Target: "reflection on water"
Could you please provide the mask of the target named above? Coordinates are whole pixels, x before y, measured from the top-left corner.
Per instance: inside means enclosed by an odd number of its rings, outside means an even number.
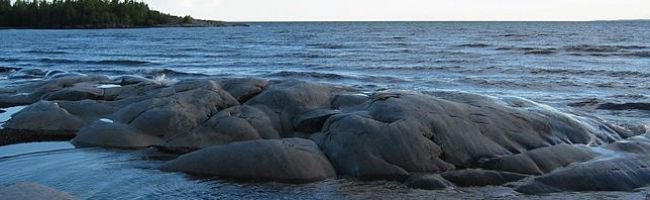
[[[636,192],[561,193],[542,196],[526,196],[518,194],[507,187],[460,188],[435,191],[431,191],[405,188],[401,183],[384,181],[362,182],[344,178],[300,185],[273,183],[251,183],[221,180],[214,178],[197,178],[178,173],[168,173],[157,170],[162,161],[147,160],[149,151],[132,151],[110,150],[98,148],[74,149],[68,142],[48,142],[42,143],[23,144],[0,147],[0,185],[18,181],[30,181],[40,183],[72,194],[81,199],[255,199],[417,199],[502,198],[506,199],[517,198],[550,199],[582,198],[589,199],[597,198],[630,199],[643,199],[648,189],[642,189]]]

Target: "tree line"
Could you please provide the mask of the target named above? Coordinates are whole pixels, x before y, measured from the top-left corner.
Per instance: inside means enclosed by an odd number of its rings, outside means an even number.
[[[179,20],[180,18],[149,9],[148,5],[142,2],[131,0],[54,0],[50,1],[42,0],[27,1],[23,0],[16,0],[12,5],[11,0],[0,0],[0,27],[54,27],[93,28],[128,27],[149,26],[164,24]]]

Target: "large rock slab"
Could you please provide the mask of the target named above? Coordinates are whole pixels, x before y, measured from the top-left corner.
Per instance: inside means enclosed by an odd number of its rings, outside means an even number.
[[[650,185],[650,157],[644,156],[621,156],[612,158],[576,164],[553,172],[545,175],[534,178],[516,188],[516,191],[527,194],[536,194],[560,192],[573,191],[632,191],[637,188]]]
[[[166,171],[180,171],[196,175],[204,175],[243,179],[256,179],[284,182],[299,183],[317,181],[336,177],[336,172],[327,159],[320,151],[317,145],[310,140],[295,138],[290,138],[286,139],[258,140],[230,143],[225,145],[217,145],[209,147],[187,154],[183,155],[176,159],[163,164],[162,169]]]
[[[455,187],[455,185],[442,177],[438,174],[426,174],[417,173],[409,175],[409,176],[404,183],[407,187],[416,189],[433,190],[437,190]]]
[[[354,89],[340,86],[307,82],[294,80],[286,80],[288,81],[275,82],[271,83],[265,87],[264,91],[247,101],[246,105],[254,106],[267,113],[274,125],[276,130],[284,137],[288,137],[292,136],[296,126],[295,122],[299,116],[308,111],[323,108],[330,108],[332,100],[336,94],[343,93]]]
[[[161,147],[167,150],[179,152],[188,151],[212,145],[225,144],[237,141],[261,139],[280,139],[279,133],[275,130],[271,121],[265,113],[255,107],[244,105],[242,106],[236,106],[225,109],[217,113],[205,122],[194,128],[187,134],[179,135],[171,139]]]
[[[77,147],[86,147],[99,146],[113,148],[121,148],[125,149],[134,148],[145,148],[151,146],[164,144],[164,140],[162,138],[151,135],[145,134],[134,128],[125,124],[120,123],[116,123],[108,119],[101,119],[81,129],[71,141],[71,143]]]
[[[598,156],[599,154],[593,151],[588,147],[575,145],[561,144],[560,144],[549,147],[539,148],[519,154],[501,157],[489,160],[482,164],[481,167],[488,169],[498,170],[525,174],[534,175],[538,175],[550,172],[554,170],[568,165],[572,163],[588,161]]]
[[[76,199],[76,198],[67,193],[56,190],[40,184],[25,182],[20,182],[18,183],[13,183],[0,186],[0,198],[6,200],[41,200],[45,199],[52,200],[72,200]]]
[[[479,169],[465,169],[463,170],[459,170],[446,172],[441,174],[444,179],[448,180],[456,185],[463,187],[477,186],[500,185],[520,180],[529,177],[526,175],[508,172],[495,171]]]
[[[378,121],[363,113],[338,114],[330,118],[322,132],[317,134],[312,137],[320,146],[336,168],[339,173],[365,179],[400,179],[406,177],[412,172],[440,172],[455,168],[450,164],[446,163],[439,158],[442,152],[441,148],[430,140],[413,129],[418,127],[413,127],[407,120],[393,123]]]
[[[224,90],[228,92],[240,102],[243,103],[247,101],[263,91],[263,89],[267,86],[269,82],[267,80],[255,78],[235,78],[231,79],[224,79],[218,81]]]
[[[66,133],[73,134],[82,127],[85,123],[82,119],[69,113],[68,111],[60,107],[56,102],[44,101],[39,102],[31,105],[12,115],[12,118],[2,126],[7,129],[20,130],[24,130],[36,132],[53,133]]]

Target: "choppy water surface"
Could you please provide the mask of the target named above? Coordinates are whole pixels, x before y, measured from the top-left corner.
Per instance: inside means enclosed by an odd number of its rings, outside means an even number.
[[[562,23],[540,22],[374,22],[370,23],[253,23],[251,27],[205,28],[106,29],[98,30],[0,30],[0,66],[49,71],[59,70],[89,74],[161,76],[176,79],[211,76],[259,76],[274,79],[292,78],[353,85],[371,90],[388,88],[424,91],[449,90],[467,91],[498,96],[519,96],[548,104],[559,109],[594,114],[617,123],[650,125],[650,112],[646,110],[606,110],[589,107],[569,107],[568,104],[587,100],[605,103],[650,103],[650,22],[572,22]],[[22,180],[31,180],[53,186],[83,198],[214,198],[251,197],[303,199],[320,198],[399,198],[520,197],[507,188],[491,187],[441,191],[412,190],[391,182],[357,182],[349,180],[335,180],[304,185],[293,185],[254,183],[236,183],[220,180],[192,179],[181,174],[163,173],[156,170],[160,162],[143,159],[143,152],[126,152],[97,149],[71,149],[68,144],[55,151],[50,145],[0,147],[0,183]],[[632,193],[565,193],[533,198],[594,197],[619,198],[643,198],[645,190]],[[0,86],[12,85],[40,77],[22,73],[0,73]]]

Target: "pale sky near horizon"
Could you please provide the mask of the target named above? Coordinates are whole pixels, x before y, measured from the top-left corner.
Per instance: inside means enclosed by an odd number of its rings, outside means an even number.
[[[144,0],[153,9],[176,15],[191,15],[196,18],[233,21],[364,21],[401,20],[407,21],[414,20],[441,21],[452,20],[476,20],[480,21],[497,20],[540,20],[544,21],[567,20],[602,20],[625,19],[650,19],[650,0]]]

